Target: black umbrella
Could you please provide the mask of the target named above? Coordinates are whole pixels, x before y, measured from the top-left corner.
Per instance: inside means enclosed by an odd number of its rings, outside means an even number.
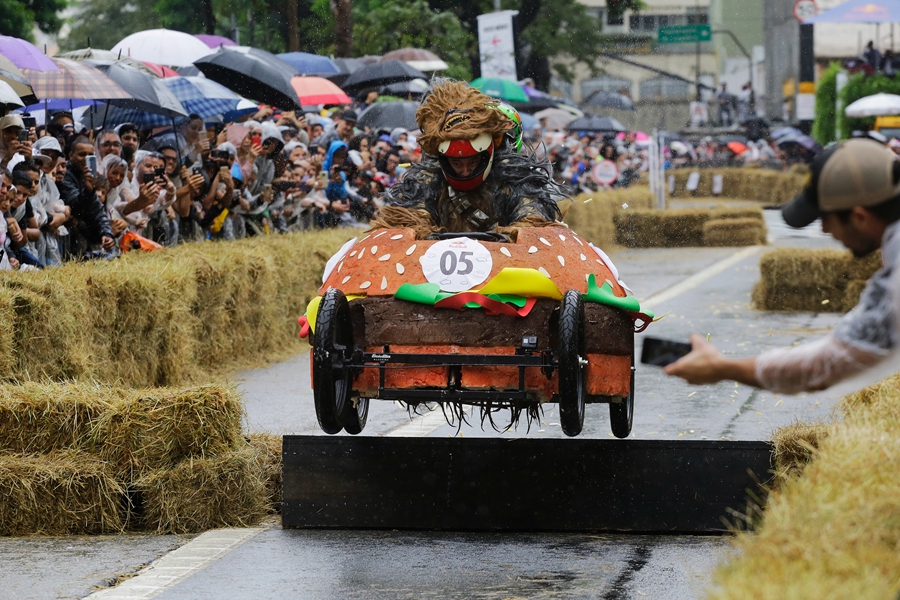
[[[528,102],[507,102],[520,112],[531,114],[550,108],[558,108],[558,103],[552,99],[547,97],[531,97]]]
[[[594,115],[587,115],[573,121],[566,126],[566,130],[573,131],[617,132],[622,131],[627,131],[626,127],[614,118]]]
[[[334,58],[333,61],[339,70],[338,74],[325,75],[325,77],[337,85],[342,86],[350,74],[365,66],[365,63],[361,60],[357,58]]]
[[[378,92],[383,95],[392,95],[402,97],[412,95],[420,97],[430,91],[431,87],[425,80],[416,79],[407,81],[390,84],[382,87]]]
[[[82,61],[96,68],[113,80],[129,94],[132,98],[110,100],[109,104],[123,108],[130,108],[153,113],[165,115],[171,117],[184,116],[188,114],[173,93],[163,84],[161,79],[153,77],[140,70],[119,61],[91,60]]]
[[[628,97],[622,94],[611,92],[598,91],[593,92],[582,102],[582,106],[594,106],[604,108],[616,109],[621,110],[634,111],[635,107],[633,101]]]
[[[351,94],[359,91],[367,87],[375,87],[415,79],[427,79],[427,75],[411,67],[407,63],[397,60],[381,62],[365,66],[350,74],[343,84],[343,89]]]
[[[400,127],[410,130],[418,129],[415,115],[420,103],[411,101],[403,101],[401,102],[378,102],[367,107],[360,115],[358,121],[358,127],[368,127],[374,130],[381,129],[392,129]]]
[[[291,79],[299,74],[295,69],[271,53],[259,49],[239,46],[222,46],[214,53],[201,58],[194,63],[206,77],[246,97],[265,104],[273,105],[285,110],[301,108],[297,94],[291,84]]]

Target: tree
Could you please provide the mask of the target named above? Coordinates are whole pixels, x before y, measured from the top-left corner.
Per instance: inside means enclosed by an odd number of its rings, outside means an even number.
[[[601,40],[600,34],[602,25],[597,18],[587,13],[586,7],[576,0],[504,0],[501,7],[505,10],[517,10],[517,50],[520,60],[520,76],[533,76],[538,89],[548,89],[552,67],[564,80],[571,81],[573,74],[570,67],[558,58],[567,57],[590,68],[596,74],[600,68],[594,63]],[[477,39],[477,15],[493,11],[493,0],[428,0],[433,10],[451,10]],[[613,4],[616,11],[633,10],[643,7],[642,0],[614,0]],[[476,52],[472,60],[472,72],[479,72],[479,59]]]
[[[335,25],[334,33],[335,51],[335,55],[339,57],[352,57],[353,47],[353,22],[352,5],[350,0],[331,0],[330,5]]]
[[[473,53],[477,53],[475,40],[452,12],[433,10],[426,0],[387,0],[373,3],[369,6],[358,6],[353,30],[354,42],[358,54],[382,55],[392,50],[408,47],[428,49],[434,52],[450,66],[444,73],[448,76],[467,80],[471,78],[470,64]]]
[[[16,37],[33,41],[32,30],[36,24],[43,33],[53,34],[58,32],[63,22],[58,13],[66,8],[66,0],[0,0],[0,34]]]

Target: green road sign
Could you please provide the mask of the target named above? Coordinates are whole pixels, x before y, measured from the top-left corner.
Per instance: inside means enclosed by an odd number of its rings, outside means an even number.
[[[707,42],[711,41],[711,27],[707,24],[700,24],[696,25],[691,25],[664,27],[658,28],[658,44],[664,44],[688,43],[701,42]]]

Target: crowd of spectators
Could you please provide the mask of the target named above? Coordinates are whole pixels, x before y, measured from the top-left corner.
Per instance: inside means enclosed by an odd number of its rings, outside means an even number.
[[[143,131],[131,123],[92,132],[81,127],[70,112],[54,112],[45,124],[34,126],[15,113],[0,118],[0,268],[40,269],[75,259],[113,257],[136,248],[153,249],[192,240],[227,240],[263,234],[337,226],[365,227],[381,205],[381,193],[401,176],[408,164],[422,160],[412,132],[403,129],[364,131],[357,128],[357,111],[351,107],[331,113],[329,117],[314,113],[290,112],[278,113],[265,106],[244,121],[207,127],[197,114],[161,131]]]

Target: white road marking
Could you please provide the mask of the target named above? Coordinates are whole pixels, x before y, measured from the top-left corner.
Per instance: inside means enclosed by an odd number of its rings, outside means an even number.
[[[144,600],[153,598],[204,568],[268,528],[269,527],[255,527],[253,528],[234,528],[214,530],[203,533],[190,542],[164,556],[131,579],[124,581],[116,587],[100,590],[88,596],[85,600]]]
[[[443,410],[437,409],[427,413],[420,417],[416,417],[410,422],[394,429],[386,433],[384,437],[424,437],[446,424]]]
[[[670,301],[676,297],[695,288],[701,284],[743,260],[761,251],[764,246],[751,246],[738,251],[726,258],[698,272],[677,284],[670,287],[646,299],[639,300],[641,308],[651,310],[660,305]]]

